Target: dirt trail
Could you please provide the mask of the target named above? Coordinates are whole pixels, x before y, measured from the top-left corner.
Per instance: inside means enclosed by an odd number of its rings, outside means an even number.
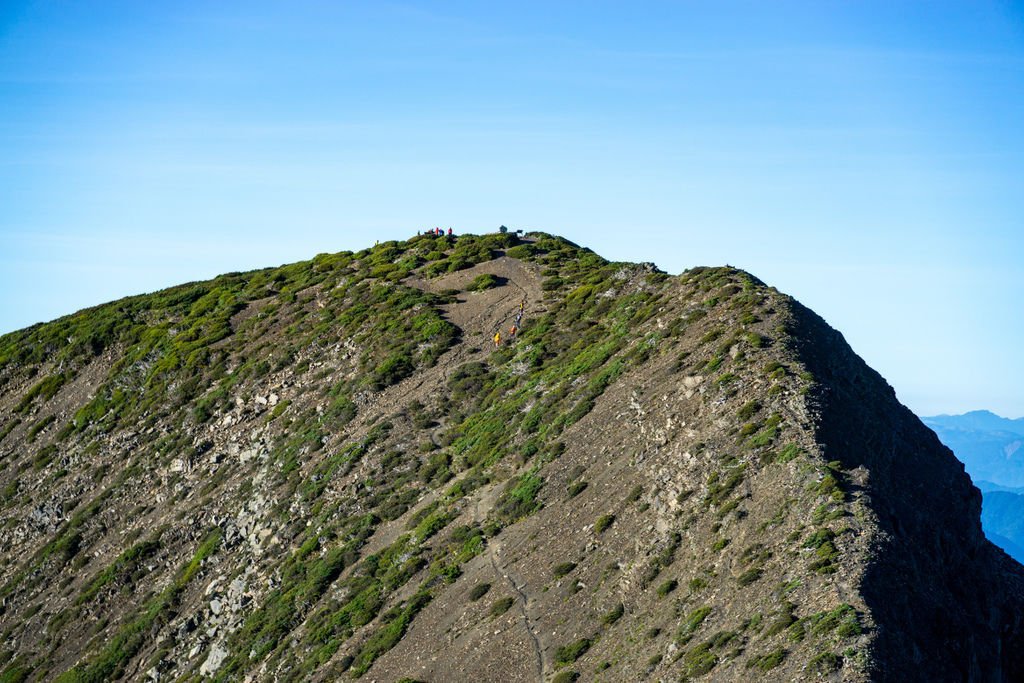
[[[405,284],[434,292],[452,289],[463,289],[478,275],[488,272],[505,279],[503,286],[477,293],[460,292],[456,302],[442,307],[445,318],[462,330],[462,340],[441,356],[436,365],[384,390],[360,407],[359,424],[349,433],[362,434],[368,429],[367,423],[383,415],[391,415],[414,400],[428,404],[438,388],[446,385],[450,373],[462,364],[481,357],[493,347],[491,339],[496,329],[506,330],[518,311],[521,302],[525,301],[525,317],[544,312],[538,267],[504,255],[494,260],[435,279],[409,278]],[[400,518],[381,526],[364,548],[365,555],[377,552],[396,540],[405,530],[404,524],[408,515],[428,505],[438,498],[440,488],[427,493]],[[436,446],[441,447],[440,436],[446,426],[443,422],[430,430],[429,437]],[[453,484],[468,473],[463,471],[454,479]]]
[[[539,630],[535,625],[530,615],[530,606],[531,600],[526,591],[526,583],[520,583],[512,572],[499,562],[500,550],[500,543],[494,541],[489,548],[490,561],[494,571],[508,582],[518,597],[517,604],[524,621],[527,632],[532,642],[536,657],[538,681],[542,682],[546,680],[546,674],[548,666],[542,645],[540,641]]]
[[[501,542],[494,538],[487,543],[487,552],[491,567],[495,574],[505,580],[511,587],[517,596],[516,602],[534,650],[536,665],[537,678],[540,683],[545,682],[550,666],[545,655],[545,649],[542,645],[541,640],[542,630],[536,626],[530,615],[530,605],[532,601],[527,592],[528,587],[526,583],[518,579],[514,573],[500,561]],[[485,500],[487,511],[492,507],[497,495],[497,487],[491,486],[483,490],[475,503],[473,516],[475,522],[482,523],[486,515],[486,511],[481,513],[481,505]]]
[[[439,387],[445,386],[452,371],[466,362],[483,358],[491,351],[494,331],[501,330],[504,336],[523,305],[524,321],[545,313],[539,266],[502,255],[495,260],[431,280],[411,278],[404,283],[428,291],[460,290],[456,302],[441,307],[445,318],[461,330],[462,340],[440,357],[436,365],[382,391],[360,407],[360,414],[352,434],[365,432],[378,417],[393,414],[414,400],[428,404]],[[515,575],[501,560],[501,543],[493,539],[486,545],[490,564],[495,575],[508,583],[516,597],[516,603],[533,650],[537,681],[544,683],[552,669],[542,642],[542,633],[530,611],[537,601],[530,593],[528,584]],[[398,519],[382,524],[361,551],[366,556],[380,551],[406,532],[405,524],[410,515],[437,500],[443,489],[438,488],[428,492]],[[473,518],[480,523],[494,504],[499,491],[492,486],[482,490],[472,509]],[[493,274],[503,279],[502,285],[482,292],[465,292],[466,285],[482,273]],[[430,430],[429,437],[437,447],[443,446],[440,438],[445,426],[443,422]],[[451,483],[455,483],[468,474],[468,470],[458,474]]]
[[[447,319],[464,331],[464,342],[472,346],[488,344],[495,331],[500,329],[504,332],[515,318],[521,302],[525,302],[524,318],[538,315],[546,310],[542,302],[543,292],[540,286],[542,279],[539,266],[506,256],[502,256],[491,261],[435,279],[409,278],[407,284],[431,292],[439,292],[451,289],[463,290],[475,277],[486,273],[496,275],[505,281],[502,286],[476,293],[461,292],[457,303],[442,307]]]

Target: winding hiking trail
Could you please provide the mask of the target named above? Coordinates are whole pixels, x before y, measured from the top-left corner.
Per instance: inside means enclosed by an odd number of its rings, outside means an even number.
[[[393,414],[414,399],[428,404],[433,394],[446,385],[450,374],[461,365],[475,359],[482,360],[493,348],[492,336],[497,328],[504,331],[518,312],[521,302],[525,302],[525,317],[537,316],[546,310],[542,302],[541,278],[538,266],[505,255],[491,261],[433,279],[410,278],[404,283],[431,293],[454,289],[461,290],[455,302],[440,306],[445,318],[461,330],[462,338],[438,359],[437,364],[372,396],[360,407],[359,414],[351,429],[351,435],[364,434],[377,416]],[[363,548],[366,555],[375,553],[392,543],[405,531],[403,517],[381,525]],[[480,292],[465,292],[465,287],[482,273],[489,273],[504,279],[502,285]],[[441,436],[449,425],[442,419],[427,434],[434,447],[444,448]],[[441,493],[439,488],[428,492],[415,503],[406,514],[412,514],[435,501]],[[458,474],[452,482],[457,482],[469,472],[465,471]]]
[[[527,631],[533,646],[536,658],[538,681],[545,681],[548,667],[544,649],[540,643],[539,629],[535,627],[529,613],[530,598],[525,591],[526,583],[520,585],[515,576],[508,568],[499,564],[498,557],[500,553],[500,542],[495,542],[489,545],[490,562],[495,572],[507,581],[518,597],[517,603]]]
[[[458,343],[442,355],[435,366],[386,389],[373,397],[363,406],[361,412],[370,415],[387,414],[414,399],[427,398],[440,387],[444,386],[452,370],[492,348],[494,330],[505,330],[518,311],[521,302],[525,302],[527,319],[547,311],[542,302],[541,277],[537,266],[503,255],[494,260],[434,279],[410,278],[403,283],[430,292],[439,292],[452,289],[462,290],[478,275],[488,273],[502,278],[506,281],[500,286],[480,292],[468,293],[461,290],[456,302],[440,306],[445,318],[461,330],[462,338]]]
[[[495,574],[505,580],[511,587],[517,597],[516,602],[529,638],[532,644],[536,661],[537,680],[542,683],[546,680],[550,666],[545,655],[545,649],[541,643],[542,631],[536,627],[529,610],[531,600],[526,591],[527,584],[518,580],[514,573],[500,562],[501,542],[496,538],[492,538],[487,544],[488,559]],[[475,503],[473,516],[476,523],[483,523],[485,516],[480,510],[481,503],[486,499],[491,507],[496,496],[496,488],[492,486],[479,496]]]

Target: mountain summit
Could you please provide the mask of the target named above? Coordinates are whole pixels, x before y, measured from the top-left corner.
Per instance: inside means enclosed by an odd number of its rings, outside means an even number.
[[[696,268],[672,277],[647,264],[612,263],[559,237],[538,233],[419,237],[120,300],[0,338],[0,680],[335,680],[343,676],[377,681],[898,680],[1024,681],[1024,569],[985,540],[979,524],[980,496],[954,457],[824,321],[791,298],[733,268]]]

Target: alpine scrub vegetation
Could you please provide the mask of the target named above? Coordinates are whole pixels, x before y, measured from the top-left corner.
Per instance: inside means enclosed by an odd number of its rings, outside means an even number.
[[[458,237],[427,235],[124,299],[0,337],[0,681],[187,680],[474,680],[500,673],[509,680],[790,679],[809,671],[838,680],[868,680],[887,672],[953,671],[965,660],[1020,673],[1021,633],[975,605],[1021,606],[1003,586],[1014,570],[999,564],[981,537],[967,481],[949,458],[831,329],[796,302],[734,268],[697,268],[672,277],[647,264],[614,263],[554,235],[501,233]],[[919,634],[905,624],[925,606],[972,628]],[[906,485],[925,456],[930,490],[957,492],[939,508]],[[991,594],[954,594],[948,571],[967,565]],[[885,599],[909,578],[924,588],[903,602]],[[954,659],[933,644],[955,641],[975,654]]]

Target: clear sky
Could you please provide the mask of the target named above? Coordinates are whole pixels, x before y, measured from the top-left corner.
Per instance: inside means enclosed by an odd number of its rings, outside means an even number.
[[[357,249],[436,225],[480,233],[501,225],[559,233],[613,260],[653,261],[668,272],[729,262],[798,298],[829,320],[919,415],[987,408],[1013,418],[1024,413],[1024,10],[1012,2],[578,2],[27,2],[0,1],[0,333],[123,296],[234,271],[303,260],[321,252]]]

